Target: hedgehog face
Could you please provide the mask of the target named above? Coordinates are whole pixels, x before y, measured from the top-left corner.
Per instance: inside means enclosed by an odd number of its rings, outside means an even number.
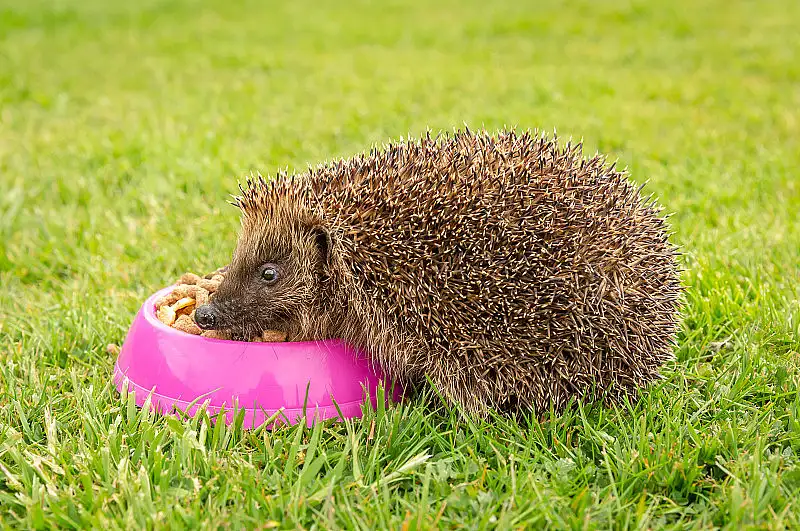
[[[249,339],[267,330],[279,330],[285,332],[290,340],[309,339],[318,332],[316,324],[320,319],[317,298],[321,291],[320,283],[323,279],[326,233],[318,229],[273,222],[256,227],[246,225],[243,229],[227,274],[209,304],[196,310],[195,319],[201,328],[229,331],[234,338]]]

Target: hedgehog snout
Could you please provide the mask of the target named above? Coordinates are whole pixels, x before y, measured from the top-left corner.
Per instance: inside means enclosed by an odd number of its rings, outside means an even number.
[[[202,329],[207,330],[211,330],[218,326],[220,319],[219,313],[215,307],[211,304],[206,304],[196,308],[195,313],[195,323]]]

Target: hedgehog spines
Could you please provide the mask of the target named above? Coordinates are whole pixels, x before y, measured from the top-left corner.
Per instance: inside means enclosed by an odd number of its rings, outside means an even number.
[[[510,403],[540,411],[552,402],[561,407],[572,397],[598,398],[595,385],[612,400],[631,395],[658,376],[658,369],[671,358],[677,322],[677,251],[671,244],[655,200],[640,198],[641,187],[634,186],[605,156],[582,157],[583,141],[559,146],[555,136],[508,130],[494,136],[465,129],[454,134],[424,135],[419,141],[402,140],[348,159],[321,164],[297,176],[249,182],[236,201],[245,215],[287,203],[290,216],[308,210],[320,219],[335,240],[338,273],[336,301],[347,301],[337,329],[329,331],[371,352],[390,372],[407,377],[431,376],[449,398],[475,411]]]

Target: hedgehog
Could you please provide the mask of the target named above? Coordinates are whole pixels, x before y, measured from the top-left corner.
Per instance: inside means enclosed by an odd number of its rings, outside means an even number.
[[[411,389],[430,382],[445,401],[467,415],[486,416],[490,410],[512,413],[558,411],[574,401],[613,403],[638,397],[643,389],[660,378],[663,365],[674,358],[681,294],[679,256],[659,205],[602,154],[584,158],[582,143],[559,144],[557,137],[534,131],[503,130],[496,132],[461,130],[391,142],[350,158],[319,164],[299,173],[280,172],[270,180],[252,172],[229,202],[241,211],[241,227],[226,276],[212,300],[194,312],[198,326],[248,338],[268,329],[284,331],[293,342],[338,338],[361,350],[385,372]]]

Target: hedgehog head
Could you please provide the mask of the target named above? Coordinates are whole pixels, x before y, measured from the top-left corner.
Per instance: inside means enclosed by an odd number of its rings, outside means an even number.
[[[321,320],[325,318],[318,300],[329,280],[328,267],[331,251],[330,232],[319,215],[315,215],[301,183],[294,179],[280,179],[267,183],[260,176],[257,180],[249,179],[246,188],[240,187],[243,195],[234,197],[233,203],[242,210],[242,227],[227,274],[209,303],[197,309],[195,318],[200,328],[230,331],[234,337],[249,339],[265,330],[280,330],[286,332],[290,340],[309,338],[319,333]]]

